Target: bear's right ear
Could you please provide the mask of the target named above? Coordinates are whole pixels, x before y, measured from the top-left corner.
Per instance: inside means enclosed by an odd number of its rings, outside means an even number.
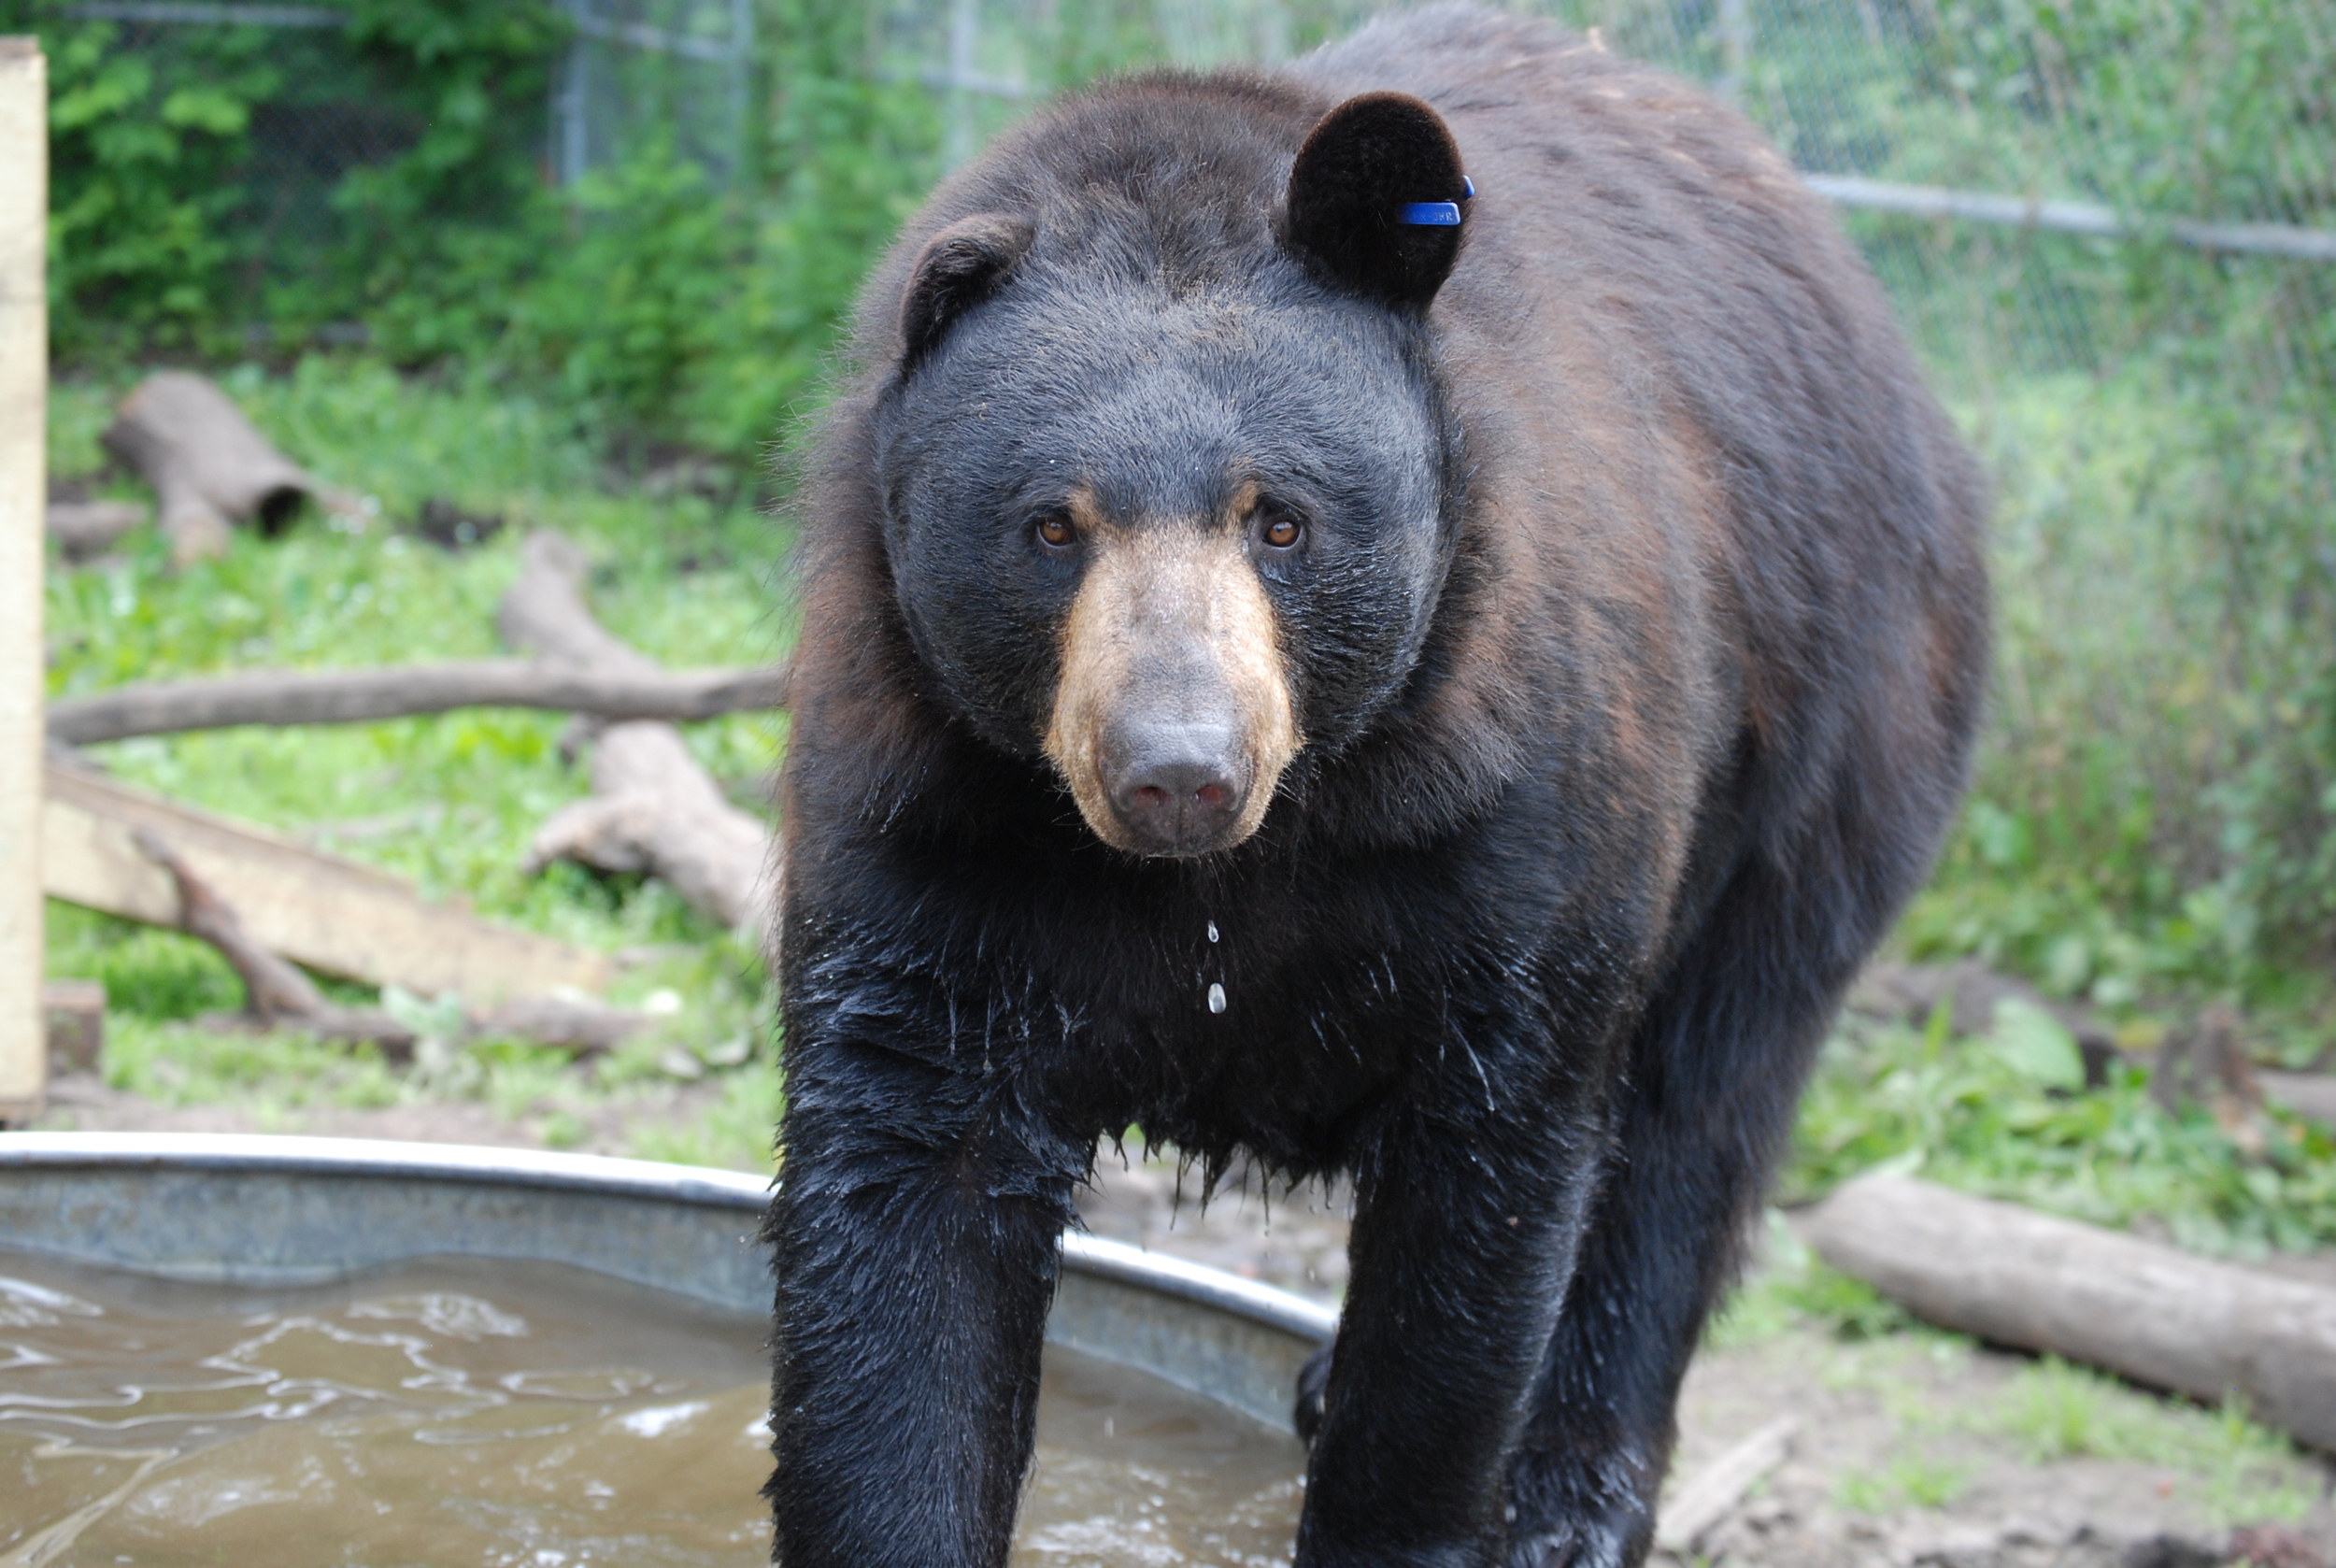
[[[1289,185],[1285,237],[1288,248],[1339,286],[1400,308],[1423,312],[1457,261],[1465,210],[1474,190],[1463,172],[1455,138],[1432,107],[1416,96],[1376,91],[1348,99],[1330,111],[1314,128],[1297,154]]]
[[[1025,256],[1034,234],[1029,221],[1008,214],[984,213],[959,220],[933,235],[918,255],[901,308],[900,326],[904,345],[902,371],[909,371],[939,345],[957,320],[968,309],[995,292]]]

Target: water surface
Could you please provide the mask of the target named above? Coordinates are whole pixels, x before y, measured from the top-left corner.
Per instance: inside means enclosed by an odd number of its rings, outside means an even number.
[[[431,1261],[320,1288],[264,1291],[164,1282],[0,1249],[0,1568],[100,1568],[134,1564],[273,1568],[411,1564],[552,1568],[595,1563],[750,1568],[768,1562],[771,1532],[758,1491],[768,1473],[764,1322],[556,1264],[456,1259]],[[1139,1373],[1050,1346],[1039,1418],[1039,1452],[1014,1556],[1018,1568],[1174,1568],[1186,1563],[1253,1568],[1288,1561],[1303,1457],[1294,1440]]]

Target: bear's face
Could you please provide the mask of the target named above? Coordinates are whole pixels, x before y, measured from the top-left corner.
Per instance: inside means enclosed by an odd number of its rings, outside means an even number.
[[[897,391],[881,423],[878,461],[894,586],[918,652],[950,706],[993,743],[1052,762],[1097,836],[1132,853],[1190,855],[1228,848],[1256,832],[1284,771],[1303,745],[1336,749],[1364,732],[1417,661],[1448,561],[1445,419],[1412,323],[1376,304],[1315,289],[1294,277],[1173,297],[1163,288],[1034,262],[956,329]]]
[[[1177,182],[1133,180],[1117,198],[1093,194],[1109,181],[1088,174],[1040,220],[1010,211],[963,217],[929,238],[915,260],[899,309],[899,360],[876,410],[875,460],[892,586],[931,691],[992,744],[1053,764],[1097,836],[1134,854],[1192,856],[1231,848],[1254,834],[1300,748],[1332,756],[1369,731],[1417,662],[1452,554],[1460,463],[1425,312],[1459,253],[1459,203],[1472,192],[1447,129],[1424,102],[1375,93],[1332,108],[1297,149],[1278,214],[1263,192],[1246,210],[1179,212]]]

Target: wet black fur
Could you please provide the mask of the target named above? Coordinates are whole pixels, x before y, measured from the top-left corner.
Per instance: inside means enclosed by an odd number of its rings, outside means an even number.
[[[1737,119],[1542,25],[1449,7],[1379,25],[1278,77],[1155,78],[1099,92],[1043,115],[940,190],[867,290],[857,376],[829,419],[808,498],[804,630],[787,783],[781,945],[789,1098],[776,1208],[777,1553],[792,1568],[1002,1564],[1027,1457],[1059,1235],[1099,1136],[1134,1125],[1216,1168],[1240,1151],[1291,1177],[1351,1170],[1359,1196],[1350,1290],[1312,1457],[1299,1563],[1634,1564],[1646,1551],[1678,1381],[1840,991],[1926,867],[1959,788],[1985,657],[1979,487],[1851,250]],[[1131,522],[1208,516],[1245,478],[1309,521],[1298,557],[1266,566],[1307,741],[1253,840],[1199,861],[1134,860],[1096,840],[1039,751],[1077,563],[1035,550],[1030,522],[1083,482]],[[1416,272],[1292,233],[1284,201],[1297,150],[1336,103],[1375,88],[1413,93],[1439,108],[1479,190],[1452,277],[1423,310]],[[947,254],[946,276],[918,275],[936,235],[986,213],[1017,221]]]

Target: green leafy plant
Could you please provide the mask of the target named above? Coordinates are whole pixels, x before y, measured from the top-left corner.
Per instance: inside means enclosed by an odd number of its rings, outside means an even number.
[[[787,628],[773,610],[767,574],[785,539],[742,500],[609,489],[596,453],[552,405],[472,378],[428,384],[370,360],[310,357],[287,376],[233,367],[221,378],[269,437],[327,480],[373,496],[356,518],[306,517],[274,541],[239,532],[226,558],[174,573],[151,535],[134,535],[108,567],[47,573],[51,696],[251,663],[310,667],[497,654],[492,608],[516,569],[518,541],[534,522],[557,522],[595,558],[594,613],[619,635],[676,666],[760,663],[779,653]],[[101,749],[117,776],[405,876],[434,896],[462,896],[481,914],[601,949],[634,949],[610,999],[635,1005],[664,990],[676,1004],[644,1041],[650,1058],[638,1080],[612,1081],[572,1068],[568,1054],[507,1040],[460,1038],[449,998],[382,998],[435,1043],[420,1076],[392,1068],[375,1052],[283,1036],[211,1035],[189,1020],[242,1005],[241,985],[214,951],[192,938],[50,904],[48,921],[50,972],[107,984],[108,1080],[170,1103],[232,1100],[283,1126],[322,1107],[383,1105],[421,1093],[483,1102],[507,1119],[566,1115],[563,1134],[588,1135],[577,1105],[662,1090],[656,1052],[693,1049],[716,1074],[745,1068],[736,1042],[767,1040],[771,1026],[760,956],[653,881],[596,876],[564,862],[530,877],[520,867],[534,828],[586,784],[560,757],[558,716],[490,708],[387,723],[281,730],[260,727],[125,741]],[[693,753],[748,801],[776,763],[783,730],[767,716],[737,716],[689,727]],[[122,383],[70,379],[54,387],[50,463],[62,475],[83,478],[99,459],[93,435]],[[424,499],[438,494],[510,524],[488,544],[449,554],[409,532]],[[335,987],[350,1003],[376,1001],[361,989]]]
[[[2171,1115],[2150,1097],[2144,1073],[2122,1067],[2098,1090],[2072,1090],[2060,1046],[2037,1043],[2051,1022],[2007,1006],[1988,1036],[1951,1039],[1943,1009],[1924,1031],[1849,1020],[1828,1046],[1798,1124],[1787,1189],[1794,1199],[1818,1196],[1840,1181],[1883,1164],[1977,1193],[2008,1198],[2092,1222],[2122,1227],[2146,1218],[2188,1248],[2217,1253],[2309,1249],[2336,1237],[2336,1144],[2318,1123],[2267,1116],[2264,1151],[2251,1155],[2201,1110]]]
[[[2317,1498],[2290,1440],[2253,1421],[2236,1400],[2210,1411],[2150,1396],[2100,1373],[2047,1356],[2019,1371],[1976,1424],[2018,1440],[2031,1464],[2085,1457],[2161,1465],[2188,1474],[2199,1502],[2210,1515],[2226,1523],[2301,1519]]]
[[[1842,1475],[1835,1493],[1843,1506],[1860,1513],[1885,1514],[1905,1506],[1937,1509],[1950,1505],[1968,1490],[1972,1477],[1969,1467],[1939,1460],[1923,1454],[1902,1454],[1877,1471],[1854,1471]]]

